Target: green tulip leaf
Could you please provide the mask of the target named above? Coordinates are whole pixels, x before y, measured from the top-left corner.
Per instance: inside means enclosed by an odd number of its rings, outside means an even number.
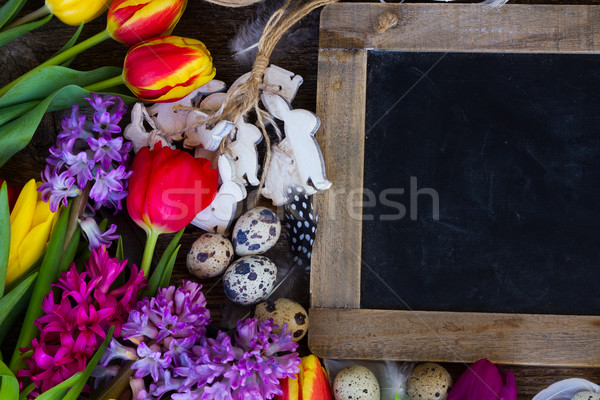
[[[169,259],[164,271],[160,282],[159,287],[168,287],[170,284],[172,274],[177,255],[181,247],[181,245],[179,245],[175,250]]]
[[[37,273],[34,273],[21,282],[20,284],[0,299],[0,325],[2,325],[13,309],[22,299],[37,277]]]
[[[64,400],[77,400],[84,387],[91,375],[94,369],[99,362],[101,358],[104,354],[107,347],[112,339],[114,330],[114,326],[111,327],[102,344],[88,363],[80,379],[76,382],[68,393],[64,398]]]
[[[0,345],[6,337],[10,335],[14,335],[14,327],[18,320],[27,308],[33,292],[33,285],[30,285],[28,289],[21,298],[19,302],[16,303],[15,306],[10,309],[7,315],[3,315],[3,322],[0,326]]]
[[[82,31],[84,26],[84,22],[81,22],[81,23],[77,30],[67,43],[56,53],[53,57],[63,52],[68,50],[74,46],[78,39]],[[76,57],[76,55],[68,60],[61,64],[61,66],[67,67],[68,66],[73,62]]]
[[[40,20],[29,23],[22,25],[0,32],[0,46],[1,46],[26,33],[46,24],[52,17],[52,15],[48,15],[48,16]]]
[[[19,400],[26,400],[29,393],[35,389],[35,384],[31,383],[31,384],[24,388],[19,397]]]
[[[22,9],[26,2],[26,0],[8,0],[0,9],[0,29],[7,23]]]
[[[39,104],[39,101],[31,101],[22,103],[0,109],[0,126],[5,124],[5,123],[9,122],[22,115]]]
[[[159,287],[165,287],[161,286],[164,276],[174,252],[178,251],[178,244],[184,232],[185,228],[184,228],[175,235],[163,253],[159,261],[149,279],[147,287],[142,297],[151,297],[155,295]],[[170,280],[170,272],[169,274],[169,282]],[[172,266],[171,271],[172,273]]]
[[[38,328],[33,324],[43,313],[41,307],[42,302],[51,289],[50,285],[55,282],[58,276],[60,263],[63,253],[63,247],[65,238],[68,219],[68,211],[62,210],[59,217],[50,237],[45,256],[42,262],[23,324],[10,364],[11,370],[17,371],[23,367],[22,359],[18,348],[23,348],[30,347],[32,340],[38,333]]]
[[[35,400],[63,400],[67,392],[72,386],[76,385],[83,375],[83,372],[78,372],[70,378],[64,381],[38,396]]]
[[[74,104],[86,104],[85,97],[89,96],[90,92],[78,86],[73,85],[69,85],[55,92],[42,101],[36,106],[18,118],[0,127],[0,166],[4,165],[13,155],[27,146],[36,130],[44,114],[48,111],[53,111],[64,108],[69,108]],[[132,98],[120,97],[125,101],[136,101]]]
[[[125,259],[124,252],[123,241],[121,236],[120,236],[117,243],[117,246],[115,255],[119,261],[123,261]]]
[[[70,267],[74,260],[77,254],[78,246],[80,241],[81,235],[81,227],[77,226],[69,243],[64,252],[59,268],[60,271],[66,271]]]
[[[10,215],[8,195],[8,191],[6,182],[3,182],[0,191],[0,221],[2,221],[0,228],[0,300],[3,297],[10,250],[10,242],[11,232]]]
[[[19,385],[17,380],[15,376],[9,368],[0,360],[0,399],[5,400],[19,400]]]
[[[61,66],[50,66],[42,69],[36,73],[25,77],[0,98],[0,108],[9,106],[34,100],[42,100],[62,88],[68,85],[73,85],[82,87],[114,77],[120,73],[122,69],[115,67],[103,67],[90,71],[79,71]]]

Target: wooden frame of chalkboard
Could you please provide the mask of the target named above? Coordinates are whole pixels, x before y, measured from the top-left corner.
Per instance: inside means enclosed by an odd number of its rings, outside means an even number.
[[[472,362],[485,357],[497,363],[531,365],[600,366],[600,316],[586,316],[360,309],[362,220],[351,217],[345,207],[338,206],[352,190],[363,188],[366,98],[367,56],[369,50],[385,51],[537,53],[600,53],[600,6],[512,5],[491,9],[478,5],[337,3],[326,7],[321,14],[317,107],[322,123],[318,136],[333,189],[317,196],[320,223],[312,257],[309,347],[316,355],[328,358],[385,359],[413,361]]]

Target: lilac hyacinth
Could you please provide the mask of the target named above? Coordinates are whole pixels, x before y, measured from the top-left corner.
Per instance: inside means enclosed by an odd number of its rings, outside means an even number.
[[[118,210],[122,208],[121,201],[127,194],[127,182],[131,173],[126,167],[129,161],[129,153],[132,147],[131,142],[124,142],[122,136],[112,137],[122,131],[118,125],[126,110],[126,106],[118,96],[103,96],[91,93],[91,98],[86,98],[95,111],[91,121],[81,114],[77,105],[73,106],[71,115],[62,121],[62,131],[57,137],[57,143],[50,148],[46,168],[42,174],[43,183],[39,189],[42,193],[42,198],[49,203],[52,211],[56,211],[60,204],[67,205],[69,198],[81,195],[89,184],[89,205],[91,210],[96,210],[101,207],[110,207]]]
[[[112,368],[110,362],[119,359],[133,362],[132,392],[134,400],[170,398],[174,400],[256,400],[271,399],[276,395],[283,394],[279,381],[284,378],[293,377],[299,372],[300,359],[295,351],[297,346],[284,324],[281,335],[272,332],[276,326],[271,319],[260,323],[256,318],[238,322],[237,332],[233,338],[220,330],[215,338],[207,337],[205,327],[210,321],[205,299],[200,290],[201,286],[192,282],[184,281],[180,289],[173,286],[161,290],[155,298],[141,300],[135,309],[130,312],[128,322],[123,325],[121,336],[130,342],[125,345],[119,343],[111,344],[101,362],[106,369]],[[96,376],[113,375],[98,370]]]

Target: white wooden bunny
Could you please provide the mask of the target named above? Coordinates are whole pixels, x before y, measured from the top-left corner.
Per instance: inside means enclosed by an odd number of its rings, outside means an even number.
[[[237,208],[237,203],[245,198],[247,194],[244,184],[236,177],[234,160],[227,154],[221,154],[218,159],[218,168],[221,181],[221,185],[215,198],[211,204],[205,209],[196,215],[192,223],[193,225],[210,232],[217,232],[223,234],[227,229],[235,216]]]
[[[311,185],[318,190],[328,190],[331,186],[331,182],[326,178],[324,163],[320,149],[314,136],[320,124],[320,120],[314,113],[300,109],[292,109],[288,102],[279,95],[263,92],[262,101],[268,112],[276,118],[284,122],[285,137],[278,145],[283,152],[287,154],[291,153],[294,163],[294,167],[299,177],[299,182],[288,182],[288,187],[300,186],[309,194]],[[276,188],[268,187],[264,194],[272,194],[276,191],[281,192],[287,192],[287,187]],[[270,167],[266,174],[279,174],[277,170]]]
[[[249,184],[256,187],[260,182],[257,176],[258,170],[258,155],[256,147],[262,140],[262,133],[255,125],[245,122],[242,116],[235,125],[235,139],[226,146],[226,150],[232,155],[236,168],[236,174],[239,179],[245,182],[244,177],[245,176]]]

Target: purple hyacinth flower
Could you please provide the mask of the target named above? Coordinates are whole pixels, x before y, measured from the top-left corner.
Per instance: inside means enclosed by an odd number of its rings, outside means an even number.
[[[108,248],[112,243],[112,241],[118,239],[120,235],[115,234],[117,227],[115,224],[111,224],[111,226],[104,232],[100,229],[97,223],[93,218],[88,217],[79,221],[80,226],[89,243],[89,250],[97,249],[104,245]]]
[[[108,171],[108,172],[102,169],[97,169],[95,180],[89,194],[92,199],[98,202],[102,202],[109,198],[110,191],[120,191],[124,190],[122,180],[127,179],[131,174],[131,172],[127,172],[125,166],[122,165],[115,169]]]
[[[165,370],[162,379],[156,384],[154,383],[150,385],[150,393],[160,399],[163,395],[169,392],[176,391],[181,385],[184,379],[176,379],[172,378],[170,370]]]
[[[64,206],[68,206],[68,198],[78,196],[81,191],[75,185],[75,177],[72,176],[66,171],[60,174],[57,174],[56,170],[51,171],[50,167],[47,165],[42,175],[43,184],[38,189],[41,193],[42,200],[50,203],[50,209],[54,212],[56,212],[61,202]]]
[[[90,97],[84,97],[88,101],[91,106],[95,111],[97,113],[101,114],[107,111],[109,107],[115,104],[114,102],[115,96],[105,96],[99,95],[95,93],[90,93]]]
[[[162,352],[154,350],[150,348],[143,342],[138,345],[137,353],[140,359],[134,363],[131,368],[136,371],[134,376],[139,379],[150,375],[155,383],[164,375],[165,369],[169,367],[171,360],[169,357],[162,357]]]
[[[127,360],[127,361],[134,360],[138,360],[137,354],[135,349],[121,344],[116,340],[112,339],[109,346],[102,357],[100,364],[105,367],[114,359]]]
[[[78,105],[73,105],[72,110],[70,117],[63,119],[61,124],[62,128],[62,132],[58,134],[57,138],[64,142],[69,142],[72,146],[76,139],[81,138],[82,134],[87,134],[84,127],[85,125],[86,119],[85,115],[80,115]]]
[[[91,150],[94,151],[94,162],[100,162],[100,164],[106,171],[110,168],[112,161],[116,161],[118,163],[122,161],[122,156],[120,152],[123,142],[123,138],[120,137],[112,139],[108,139],[101,137],[97,139],[90,136],[87,140],[87,142]]]
[[[94,178],[92,171],[95,165],[94,161],[89,159],[86,152],[81,152],[74,156],[72,153],[64,153],[64,159],[66,163],[69,167],[67,171],[71,176],[75,176],[77,181],[77,186],[80,188],[84,188],[88,181],[93,180]]]

